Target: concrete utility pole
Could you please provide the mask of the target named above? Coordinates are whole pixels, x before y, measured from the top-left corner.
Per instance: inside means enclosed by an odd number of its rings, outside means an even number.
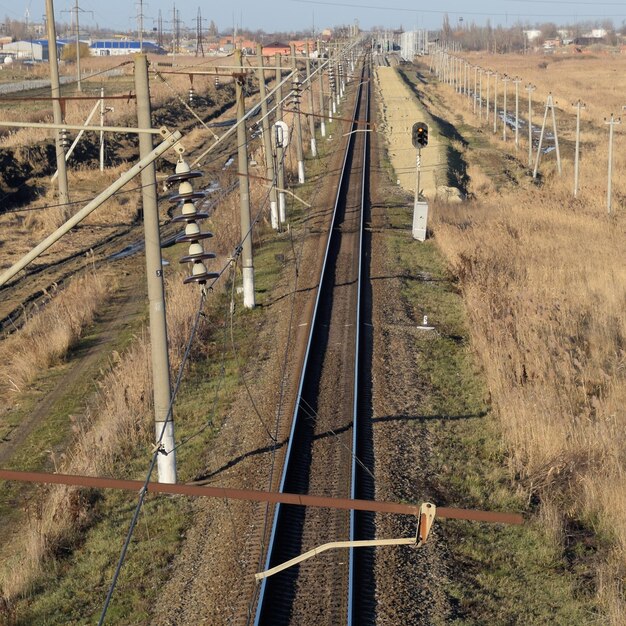
[[[176,461],[173,416],[170,411],[171,397],[165,300],[158,213],[156,171],[155,164],[151,163],[141,173],[142,196],[145,240],[145,252],[148,287],[151,353],[156,441],[163,435],[160,443],[163,454],[158,454],[158,480],[163,483],[176,483]],[[147,55],[137,54],[134,60],[138,128],[152,128]],[[153,149],[153,136],[146,133],[139,133],[139,150],[141,159],[145,158]]]
[[[250,207],[247,141],[245,123],[242,121],[245,115],[245,106],[243,90],[245,76],[243,72],[242,53],[240,49],[235,49],[235,64],[241,67],[241,73],[235,77],[237,112],[237,133],[240,203],[240,215],[242,246],[241,256],[242,260],[243,292],[243,302],[245,308],[255,308],[254,275]]]
[[[276,99],[276,120],[283,120],[282,90],[282,84],[281,55],[277,52],[275,55],[275,65],[276,93],[275,95]]]
[[[298,169],[298,178],[299,184],[305,183],[304,158],[302,140],[302,129],[300,113],[300,81],[297,73],[296,50],[295,43],[290,45],[292,61],[292,68],[294,72],[293,89],[295,114],[295,133],[296,149]]]
[[[473,111],[474,115],[476,115],[477,103],[477,90],[478,72],[479,68],[478,66],[474,66],[474,79],[473,100]]]
[[[621,119],[619,118],[615,119],[613,112],[608,121],[605,118],[605,124],[609,125],[608,163],[607,195],[607,213],[611,216],[612,208],[612,174],[613,152],[613,148],[614,126],[621,124]]]
[[[482,124],[482,120],[483,116],[482,111],[483,107],[482,90],[482,81],[483,69],[479,67],[479,119],[481,126]]]
[[[285,188],[284,165],[284,153],[288,140],[288,135],[286,138],[284,133],[288,133],[286,124],[281,120],[274,124],[275,137],[274,144],[276,147],[276,162],[277,182],[279,190],[278,195],[279,225],[286,223],[286,199]]]
[[[315,132],[314,102],[313,85],[311,79],[311,70],[310,51],[309,42],[306,45],[306,71],[309,99],[309,128],[311,137],[310,141],[311,149],[311,154],[313,157],[317,157],[317,150]]]
[[[494,93],[493,116],[494,120],[493,129],[493,133],[496,134],[497,132],[497,95],[498,73],[494,71]]]
[[[506,142],[507,120],[507,98],[508,82],[511,80],[509,76],[503,75],[502,82],[504,83],[503,104],[503,141]]]
[[[489,125],[490,111],[490,78],[493,73],[491,70],[487,70],[485,73],[487,77],[487,83],[486,106],[486,121]]]
[[[517,77],[513,81],[515,85],[515,113],[515,145],[516,151],[519,147],[519,86],[521,82],[521,78]]]
[[[52,102],[54,123],[58,125],[63,124],[63,117],[60,99],[60,87],[56,39],[56,32],[53,0],[46,0],[46,13],[48,44],[49,60],[51,84],[51,97],[55,98]],[[65,204],[69,203],[67,171],[64,151],[62,141],[61,131],[57,129],[55,133],[56,156],[58,176],[59,198],[60,204]]]
[[[75,5],[76,32],[76,50],[77,72],[77,87],[79,92],[83,91],[82,90],[81,79],[80,54],[80,41],[79,37],[80,33],[79,22],[79,5],[78,0],[76,0]]]
[[[318,61],[319,67],[318,71],[319,79],[319,96],[320,118],[320,131],[321,137],[326,137],[325,115],[324,100],[324,89],[323,72],[322,65],[321,48],[319,40],[317,44],[318,54]]]
[[[574,173],[574,187],[573,194],[576,199],[578,197],[579,181],[579,165],[580,131],[580,115],[581,109],[585,109],[585,105],[580,99],[571,106],[575,106],[577,111],[576,116],[576,127],[575,150]]]
[[[532,92],[535,91],[536,87],[529,83],[525,88],[528,94],[528,167],[532,167]]]
[[[272,144],[270,130],[270,121],[268,113],[268,107],[266,91],[264,64],[264,60],[262,52],[262,43],[257,44],[257,55],[259,71],[259,79],[261,104],[263,141],[266,167],[266,177],[271,181],[270,196],[270,211],[272,229],[279,230],[277,197],[276,186],[274,178],[274,168]]]

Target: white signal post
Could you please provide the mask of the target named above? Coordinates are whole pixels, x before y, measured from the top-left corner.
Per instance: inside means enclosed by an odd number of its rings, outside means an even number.
[[[428,126],[421,122],[413,124],[412,131],[412,143],[417,150],[416,165],[416,182],[412,234],[413,238],[419,241],[425,241],[427,234],[428,202],[420,200],[421,156],[421,152],[422,148],[427,146],[428,140]]]
[[[281,225],[286,222],[286,205],[285,192],[284,169],[284,151],[287,147],[289,143],[289,130],[287,125],[284,121],[280,120],[274,123],[274,144],[276,148],[276,165],[278,192],[279,224]]]

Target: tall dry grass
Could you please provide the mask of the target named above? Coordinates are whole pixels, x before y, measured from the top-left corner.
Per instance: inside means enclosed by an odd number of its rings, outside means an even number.
[[[39,307],[39,312],[31,316],[21,328],[0,343],[0,394],[6,396],[8,391],[21,392],[38,374],[63,360],[70,349],[81,336],[83,331],[94,319],[95,314],[102,306],[110,292],[111,284],[101,278],[95,269],[73,279],[66,287],[49,294]]]
[[[57,461],[56,471],[82,475],[119,475],[127,459],[142,453],[149,460],[153,439],[152,386],[149,338],[142,332],[123,354],[112,353],[109,370],[98,383],[100,391],[96,400],[88,407],[84,418],[73,421],[74,442]],[[62,548],[66,551],[72,549],[84,528],[92,522],[94,494],[88,490],[57,486],[46,488],[35,501],[16,541],[5,553],[0,568],[0,601],[10,608],[16,598],[28,592],[40,574],[45,563]],[[199,303],[199,290],[182,283],[182,273],[173,275],[167,283],[167,313],[169,329],[170,360],[173,377],[182,361],[183,355]],[[202,321],[192,354],[197,357],[204,350],[210,336],[211,327]]]
[[[520,98],[525,107],[527,102],[527,94],[522,88],[529,82],[536,85],[537,89],[533,96],[536,109],[543,104],[548,93],[552,92],[558,102],[558,107],[565,111],[572,111],[571,104],[579,99],[583,100],[587,106],[582,119],[594,119],[601,120],[612,112],[619,116],[621,108],[625,103],[622,78],[626,70],[626,56],[617,54],[593,55],[564,55],[557,52],[555,55],[533,54],[528,55],[508,54],[469,53],[462,55],[472,64],[513,76],[520,76],[523,81]],[[515,100],[511,96],[514,91],[512,84],[509,84],[509,104]],[[502,94],[502,84],[499,82],[498,91]],[[491,78],[492,96],[494,79]],[[470,78],[473,87],[473,70]]]
[[[605,623],[615,626],[626,624],[626,601],[623,584],[626,573],[626,486],[626,263],[626,139],[622,133],[615,133],[612,216],[607,215],[608,133],[602,116],[620,103],[615,81],[616,68],[626,68],[626,59],[565,60],[534,68],[537,57],[487,56],[472,60],[494,69],[520,75],[538,86],[537,93],[551,91],[564,104],[581,96],[588,104],[581,164],[579,198],[573,199],[573,150],[563,150],[563,175],[558,175],[554,153],[544,156],[540,165],[541,185],[532,185],[528,176],[512,184],[494,185],[494,172],[483,172],[480,149],[460,149],[469,165],[469,191],[476,200],[461,208],[441,205],[435,218],[435,236],[461,286],[467,304],[474,345],[484,366],[490,391],[508,448],[511,468],[528,498],[540,501],[539,517],[552,541],[566,546],[572,537],[586,531],[587,541],[599,548],[594,586]],[[453,108],[458,123],[480,126],[464,98],[442,84],[438,88]],[[516,151],[510,136],[507,144],[485,127],[490,146],[525,163],[527,146],[523,134],[521,150]],[[559,135],[572,138],[575,120],[572,106],[556,113]],[[581,84],[593,85],[593,90],[580,94]],[[541,120],[535,108],[535,124]]]
[[[625,216],[610,219],[552,189],[525,189],[513,194],[474,202],[461,209],[441,206],[436,219],[435,236],[463,290],[469,314],[474,346],[483,362],[492,399],[508,446],[512,471],[520,478],[527,493],[558,506],[560,524],[578,519],[613,541],[614,551],[598,575],[597,588],[613,625],[622,624],[624,606],[616,582],[626,571],[623,558],[626,554],[626,487],[623,480],[626,466],[626,265]]]

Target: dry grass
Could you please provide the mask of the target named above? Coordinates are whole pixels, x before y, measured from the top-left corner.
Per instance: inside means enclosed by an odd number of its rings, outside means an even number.
[[[626,490],[623,482],[626,453],[626,289],[624,216],[612,220],[569,200],[555,189],[519,191],[516,195],[475,202],[461,210],[442,206],[436,220],[435,235],[461,284],[471,321],[474,345],[481,358],[510,453],[512,471],[520,477],[528,493],[558,504],[559,517],[553,509],[549,516],[555,538],[566,520],[580,519],[603,536],[613,539],[616,555],[609,560],[623,575],[623,557],[626,553]],[[606,603],[621,607],[620,596],[612,597],[606,571],[598,581],[598,591]]]
[[[57,471],[82,475],[119,474],[119,466],[140,446],[149,451],[152,438],[152,385],[149,340],[144,334],[138,337],[124,354],[113,353],[110,369],[99,383],[100,393],[96,403],[88,409],[84,418],[73,421],[74,443],[58,461]],[[10,554],[6,554],[0,570],[0,596],[9,608],[15,598],[27,592],[40,573],[45,560],[56,553],[61,546],[72,546],[82,530],[91,520],[90,491],[53,485],[38,498]],[[199,301],[199,290],[187,285],[182,285],[182,274],[172,277],[167,286],[170,357],[173,375],[180,365]],[[201,351],[208,341],[210,330],[205,324],[201,324],[194,348]]]
[[[574,118],[569,102],[581,97],[588,105],[583,141],[579,198],[573,199],[573,156],[571,148],[563,150],[563,176],[557,174],[554,153],[544,157],[540,166],[542,185],[532,185],[529,178],[496,188],[491,173],[482,171],[480,150],[466,151],[471,194],[477,199],[461,209],[443,205],[436,210],[435,235],[463,291],[471,321],[474,346],[481,359],[509,451],[511,468],[527,496],[540,502],[539,516],[549,537],[564,548],[577,541],[593,546],[600,551],[593,589],[604,612],[603,622],[615,626],[626,624],[626,606],[623,583],[626,572],[626,489],[623,482],[626,469],[626,332],[626,177],[626,145],[623,133],[616,132],[614,149],[613,216],[606,215],[608,136],[602,117],[622,107],[614,76],[626,67],[626,58],[547,60],[548,68],[538,67],[538,57],[472,55],[471,62],[519,76],[537,85],[536,96],[545,97],[550,89],[565,109],[556,115],[560,136],[573,138]],[[463,97],[440,85],[437,90],[451,103],[458,125],[480,126]],[[486,128],[483,133],[490,145],[526,163],[525,134],[518,154],[510,138],[506,145]],[[540,123],[538,105],[535,101],[534,124]],[[582,91],[582,85],[593,85],[593,91]],[[515,107],[509,90],[510,113]]]
[[[99,382],[100,392],[97,401],[87,409],[85,416],[74,423],[75,441],[58,462],[57,471],[87,475],[100,475],[114,472],[133,449],[143,446],[149,451],[152,437],[152,387],[148,338],[141,335],[124,354],[113,354],[110,369]],[[40,573],[44,561],[63,547],[72,547],[81,531],[91,520],[90,491],[55,486],[47,489],[33,510],[10,554],[6,554],[0,569],[0,611],[3,605],[9,610],[14,599],[28,591]],[[174,372],[179,367],[200,299],[198,290],[182,284],[182,274],[172,276],[167,285],[167,310],[171,365]],[[236,194],[230,194],[213,217],[212,226],[218,236],[207,248],[218,251],[221,257],[209,262],[211,269],[221,268],[239,240],[239,204]],[[254,179],[251,183],[251,200],[253,217],[263,207],[267,206],[267,187]],[[48,230],[57,220],[54,214],[36,213],[37,217],[30,218],[33,229]],[[201,322],[201,330],[194,347],[195,352],[206,349],[211,329]],[[93,177],[92,173],[76,172],[86,187]],[[115,219],[126,220],[128,216],[123,209]],[[296,169],[292,158],[289,163]]]
[[[619,116],[622,107],[625,103],[621,80],[626,70],[626,55],[580,55],[572,56],[535,54],[526,56],[513,54],[503,55],[496,55],[484,53],[471,53],[462,56],[473,64],[513,76],[519,76],[524,81],[520,88],[521,93],[520,98],[526,106],[527,95],[523,88],[529,81],[538,87],[533,99],[536,107],[543,104],[548,93],[552,92],[560,108],[567,111],[573,110],[571,103],[581,99],[587,104],[587,110],[582,117],[600,121],[612,112]],[[509,103],[515,101],[511,97],[513,86],[509,83]],[[497,88],[502,95],[502,84]],[[473,70],[470,78],[473,86]]]
[[[48,299],[41,304],[39,313],[31,316],[22,327],[0,344],[0,394],[5,395],[9,391],[21,391],[40,373],[49,367],[59,363],[80,337],[83,331],[93,320],[97,310],[101,307],[110,291],[111,285],[101,279],[95,270],[70,281],[68,285],[57,293],[48,294]]]

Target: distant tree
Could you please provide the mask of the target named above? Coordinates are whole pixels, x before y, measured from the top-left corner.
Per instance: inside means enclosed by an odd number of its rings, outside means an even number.
[[[443,40],[448,42],[452,40],[452,30],[450,25],[450,21],[447,13],[444,13],[441,32]]]
[[[61,55],[61,59],[68,62],[73,62],[76,58],[76,43],[71,43],[65,45],[62,50]],[[91,52],[90,48],[88,44],[80,41],[80,57],[83,58],[90,56]]]
[[[213,37],[216,37],[218,34],[218,29],[214,21],[212,20],[211,19],[208,30],[208,34]]]

